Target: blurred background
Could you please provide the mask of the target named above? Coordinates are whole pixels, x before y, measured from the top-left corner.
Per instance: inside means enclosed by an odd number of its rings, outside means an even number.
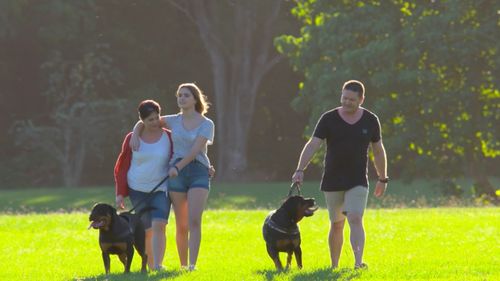
[[[217,170],[215,183],[289,181],[301,150],[322,112],[339,105],[341,87],[344,81],[354,78],[363,81],[366,87],[365,107],[377,114],[381,121],[390,177],[402,182],[433,181],[442,194],[459,197],[466,191],[476,197],[498,202],[500,169],[500,1],[444,0],[427,1],[257,0],[163,0],[141,1],[122,0],[78,1],[50,0],[2,0],[0,7],[0,188],[83,187],[113,184],[113,169],[123,138],[137,120],[136,106],[144,99],[154,99],[162,105],[163,114],[177,113],[175,91],[181,82],[195,82],[203,89],[212,105],[207,116],[217,124],[215,142],[208,152]],[[305,176],[311,180],[320,180],[322,155],[318,155]],[[374,168],[370,166],[369,177],[375,178]]]

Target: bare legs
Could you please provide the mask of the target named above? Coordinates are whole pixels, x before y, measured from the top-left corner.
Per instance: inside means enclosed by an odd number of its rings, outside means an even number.
[[[355,265],[357,266],[362,264],[362,259],[365,242],[365,234],[362,222],[362,216],[358,214],[353,213],[348,215],[348,220],[350,227],[350,240],[355,259]]]
[[[353,213],[347,215],[347,217],[350,228],[350,241],[352,249],[354,254],[355,260],[355,265],[362,265],[362,259],[365,242],[365,234],[361,215]],[[338,268],[339,260],[343,243],[343,230],[345,222],[345,219],[336,222],[330,223],[330,229],[328,239],[330,251],[331,262],[332,268]]]
[[[343,243],[343,231],[345,219],[340,221],[336,222],[330,224],[330,229],[328,238],[330,251],[331,263],[332,268],[337,268],[339,263],[339,260]]]
[[[170,196],[173,204],[176,218],[176,224],[177,228],[176,235],[176,239],[181,266],[186,266],[187,262],[188,251],[189,249],[189,265],[190,269],[194,269],[198,257],[201,239],[201,229],[202,215],[208,196],[209,191],[204,188],[198,188],[194,187],[189,189],[187,193],[177,192],[170,192]]]
[[[152,227],[146,230],[146,237],[145,241],[146,245],[146,253],[148,257],[147,261],[149,269],[152,270],[158,269],[162,265],[165,252],[166,244],[166,237],[165,232],[166,222],[162,221],[152,221]]]

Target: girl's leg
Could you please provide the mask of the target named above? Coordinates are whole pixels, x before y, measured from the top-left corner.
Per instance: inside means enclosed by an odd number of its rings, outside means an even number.
[[[188,206],[187,193],[179,192],[175,192],[171,191],[173,192],[169,192],[170,197],[174,210],[175,217],[176,223],[176,239],[177,249],[181,265],[181,267],[187,267],[188,247]]]
[[[201,239],[201,228],[202,214],[205,207],[206,201],[208,197],[209,190],[205,188],[200,188],[194,187],[189,189],[187,196],[188,200],[189,228],[190,233],[189,240],[189,254],[190,270],[193,270],[196,264],[197,259],[199,251]]]

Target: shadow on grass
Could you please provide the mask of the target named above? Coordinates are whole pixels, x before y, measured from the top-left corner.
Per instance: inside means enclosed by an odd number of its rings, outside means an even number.
[[[167,278],[171,278],[176,277],[183,274],[190,274],[186,271],[172,270],[166,270],[168,271],[156,272],[144,273],[138,272],[134,272],[126,274],[122,273],[114,273],[107,275],[103,274],[96,276],[90,277],[76,278],[72,280],[79,281],[89,281],[93,280],[98,281],[104,281],[121,280],[119,281],[126,280],[163,280]]]
[[[289,280],[300,281],[323,280],[332,280],[347,281],[352,280],[361,276],[362,271],[351,269],[345,268],[334,270],[327,268],[323,268],[308,272],[294,271],[292,276],[290,276]],[[266,280],[274,280],[276,276],[286,275],[293,272],[285,270],[286,271],[266,270],[262,270],[257,272],[259,274],[264,276]]]

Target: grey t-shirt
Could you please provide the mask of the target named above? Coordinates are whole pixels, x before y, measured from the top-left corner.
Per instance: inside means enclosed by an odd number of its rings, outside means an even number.
[[[170,128],[172,133],[172,138],[174,149],[174,153],[171,162],[172,165],[176,159],[183,158],[189,154],[194,144],[197,137],[201,136],[207,139],[207,145],[205,145],[195,159],[197,160],[207,167],[210,167],[210,161],[207,155],[207,146],[213,144],[214,134],[214,124],[211,119],[204,117],[204,121],[196,128],[189,130],[185,129],[182,122],[182,114],[167,115],[164,117]]]

